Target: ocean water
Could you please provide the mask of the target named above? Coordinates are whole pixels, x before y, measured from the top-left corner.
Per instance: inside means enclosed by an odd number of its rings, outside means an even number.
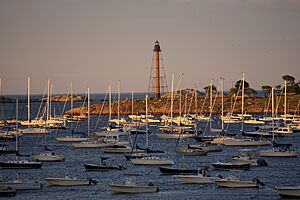
[[[22,180],[29,180],[42,182],[44,186],[41,190],[29,191],[19,191],[15,197],[8,199],[23,199],[21,200],[34,199],[226,199],[230,200],[235,199],[279,199],[279,197],[273,189],[276,186],[300,185],[300,158],[264,158],[270,165],[266,167],[254,167],[240,174],[242,179],[250,179],[257,178],[266,184],[263,187],[251,189],[235,189],[221,188],[213,184],[204,185],[192,184],[183,184],[178,180],[172,176],[161,174],[157,166],[135,166],[129,161],[119,154],[105,154],[99,149],[77,149],[69,143],[60,143],[56,141],[55,136],[70,135],[70,130],[55,130],[47,135],[26,135],[21,137],[19,141],[19,149],[21,154],[30,154],[43,152],[45,144],[56,153],[65,157],[65,162],[44,163],[41,169],[25,169],[14,170],[0,169],[0,176],[11,178],[18,176]],[[149,146],[153,149],[160,149],[166,151],[165,156],[173,159],[176,166],[183,165],[187,167],[210,166],[213,162],[226,160],[237,154],[241,147],[224,147],[223,152],[214,152],[210,153],[206,156],[185,156],[184,158],[175,154],[175,147],[178,140],[166,140],[158,139],[155,135],[156,127],[150,127],[154,134],[149,136]],[[127,178],[133,178],[127,174],[136,174],[135,181],[146,184],[150,181],[159,187],[160,191],[158,193],[132,194],[111,194],[110,182],[119,183],[124,183]],[[48,177],[65,177],[66,175],[79,178],[92,178],[98,181],[97,185],[85,186],[63,187],[48,187],[44,179]],[[99,162],[101,156],[110,157],[107,163],[126,166],[126,170],[120,171],[96,172],[86,172],[84,168],[84,163],[95,163]],[[11,103],[1,104],[1,117],[5,119],[15,118],[15,104]],[[292,143],[295,148],[300,149],[300,133],[295,133],[292,137],[280,138],[279,142],[287,142]],[[19,107],[19,117],[25,120],[27,115],[26,104],[22,103]],[[209,169],[209,173],[213,175],[219,174],[225,177],[232,172]],[[145,135],[137,135],[137,143],[141,146],[145,146]],[[32,103],[32,117],[34,117],[39,109],[40,103]],[[53,108],[59,114],[63,107],[64,103],[53,103]],[[76,127],[80,131],[87,131],[87,122],[82,122]],[[239,132],[241,126],[232,124],[229,128],[230,132]],[[100,127],[107,125],[107,116],[100,116]],[[1,155],[0,160],[6,160],[13,159],[14,155]],[[93,130],[98,117],[94,116],[91,121],[91,129]],[[196,143],[193,139],[181,141],[181,142],[192,143]],[[212,127],[216,128],[220,127],[220,123],[214,123]],[[253,130],[253,127],[246,125],[245,130]],[[9,142],[8,145],[13,146],[15,142]],[[199,125],[205,127],[204,122]],[[76,107],[82,103],[76,103]]]

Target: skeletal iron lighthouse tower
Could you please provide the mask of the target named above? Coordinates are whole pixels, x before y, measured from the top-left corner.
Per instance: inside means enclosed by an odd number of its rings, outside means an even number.
[[[167,92],[167,84],[165,74],[162,57],[162,54],[159,42],[157,41],[156,40],[154,47],[153,52],[151,69],[149,83],[148,89],[148,93],[155,93],[155,98],[160,98],[162,93]]]

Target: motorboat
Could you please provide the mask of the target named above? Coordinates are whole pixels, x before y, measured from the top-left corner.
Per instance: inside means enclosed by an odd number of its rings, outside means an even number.
[[[261,182],[256,179],[249,181],[251,180],[240,180],[238,177],[231,175],[229,177],[217,180],[215,180],[215,182],[218,186],[222,187],[235,188],[254,188],[258,187]]]
[[[159,156],[153,156],[149,155],[151,156],[146,156],[139,158],[132,158],[130,159],[133,164],[138,165],[173,165],[174,163],[174,161],[170,159],[161,157]]]
[[[219,177],[215,177],[211,176],[205,174],[205,169],[201,170],[198,170],[198,174],[196,175],[180,175],[174,176],[179,179],[184,183],[188,183],[201,184],[207,184],[214,183],[215,181],[220,179]]]
[[[157,192],[159,191],[158,187],[150,183],[147,185],[140,185],[135,182],[131,180],[127,180],[126,182],[125,180],[125,184],[118,184],[112,183],[110,184],[112,191],[112,193],[150,193]]]
[[[274,130],[274,134],[279,134],[284,136],[288,136],[292,135],[293,131],[294,130],[290,127],[279,127],[278,129]]]
[[[300,197],[300,186],[289,186],[287,187],[276,187],[274,188],[277,193],[282,197],[291,197],[289,198],[294,197],[292,198]]]
[[[42,183],[36,182],[24,182],[17,179],[18,180],[8,181],[4,181],[0,182],[0,188],[4,189],[9,188],[11,188],[15,190],[37,190],[42,188]]]
[[[63,156],[58,155],[53,152],[48,152],[50,153],[40,153],[42,154],[32,156],[33,159],[37,161],[46,162],[52,162],[63,161],[65,160]]]
[[[43,180],[47,181],[48,186],[76,186],[87,185],[96,184],[97,182],[97,181],[90,178],[88,179],[82,179],[72,178],[68,176],[64,177],[66,178],[46,178]]]
[[[106,163],[105,162],[104,160],[110,159],[106,157],[101,157],[100,159],[100,163],[96,164],[84,164],[84,166],[87,172],[88,171],[104,171],[117,170],[121,170],[126,169],[123,166],[119,165],[110,165]]]
[[[271,149],[265,150],[261,150],[259,153],[261,157],[297,157],[297,152],[289,149],[290,148],[273,148]]]
[[[260,155],[259,154],[255,149],[241,149],[239,153],[239,155],[235,156],[232,157],[232,160],[237,163],[241,163],[250,164],[250,166],[268,166],[268,164],[264,159],[258,158],[256,157]]]
[[[215,169],[226,170],[249,170],[250,168],[250,164],[248,163],[231,162],[223,162],[217,161],[219,162],[212,163],[212,165]]]
[[[188,148],[193,149],[198,149],[196,148],[202,149],[209,152],[215,152],[222,151],[223,149],[221,145],[219,144],[215,145],[210,143],[211,142],[204,142],[200,144],[190,144],[189,143]]]
[[[176,149],[176,153],[177,155],[192,156],[203,156],[208,154],[208,151],[201,148],[188,148],[188,146],[178,146]]]

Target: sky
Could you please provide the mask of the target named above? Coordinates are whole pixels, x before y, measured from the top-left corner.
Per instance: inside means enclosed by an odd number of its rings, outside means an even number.
[[[27,77],[31,76],[31,92],[35,94],[42,94],[49,78],[52,82],[54,93],[66,93],[72,81],[75,93],[85,93],[88,86],[93,94],[106,92],[111,81],[113,91],[117,91],[117,81],[121,80],[121,92],[146,92],[148,88],[153,49],[156,39],[161,44],[164,67],[170,91],[171,74],[175,74],[175,84],[183,72],[182,88],[191,88],[196,85],[201,91],[213,78],[213,84],[217,86],[220,76],[225,77],[225,89],[229,89],[244,73],[246,81],[255,89],[260,89],[262,85],[272,85],[283,84],[281,77],[286,74],[293,75],[298,82],[300,78],[300,1],[294,0],[157,0],[0,0],[0,77],[2,81],[2,94],[26,94],[27,89]]]

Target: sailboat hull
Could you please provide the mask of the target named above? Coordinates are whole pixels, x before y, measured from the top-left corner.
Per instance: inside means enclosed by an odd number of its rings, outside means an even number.
[[[22,161],[19,161],[15,162],[0,162],[0,168],[3,169],[34,169],[41,168],[42,166],[42,162],[32,162]]]

